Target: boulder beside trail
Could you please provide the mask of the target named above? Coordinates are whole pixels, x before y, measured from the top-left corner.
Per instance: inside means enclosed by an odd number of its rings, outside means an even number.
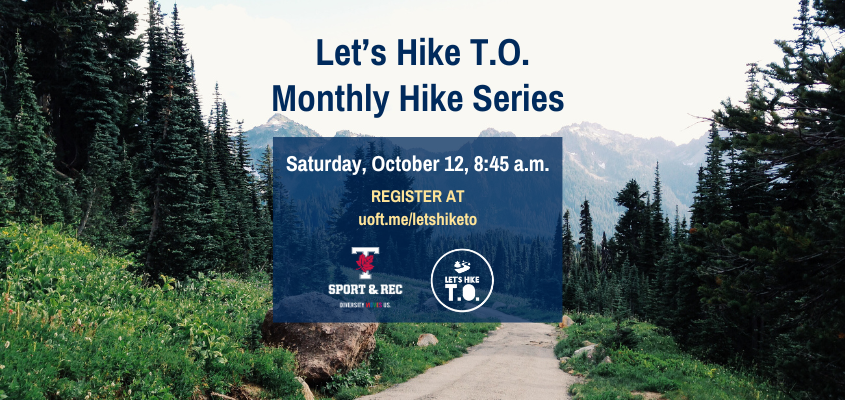
[[[418,339],[417,346],[421,347],[425,347],[431,345],[435,345],[439,342],[435,335],[427,333],[425,334],[421,334]]]
[[[586,355],[588,357],[592,357],[595,351],[596,345],[597,344],[591,344],[584,347],[580,348],[574,352],[572,357],[574,358],[579,356],[582,354]]]
[[[574,325],[574,321],[568,316],[564,315],[561,322],[559,325],[560,328],[567,328],[573,325]]]
[[[305,381],[312,385],[328,382],[335,373],[348,371],[358,366],[375,348],[374,334],[379,324],[375,323],[273,323],[272,309],[266,313],[261,329],[264,344],[270,346],[283,347],[295,353],[298,365],[297,374],[305,379]]]

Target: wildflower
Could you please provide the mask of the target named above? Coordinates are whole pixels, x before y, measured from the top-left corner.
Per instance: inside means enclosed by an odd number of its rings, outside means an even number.
[[[5,365],[0,364],[0,370],[5,369]]]
[[[10,341],[6,341],[5,344],[5,348],[9,348],[10,344]]]
[[[122,341],[122,336],[119,336],[119,341]]]
[[[11,309],[9,309],[8,312],[9,314],[13,314],[15,312]]]

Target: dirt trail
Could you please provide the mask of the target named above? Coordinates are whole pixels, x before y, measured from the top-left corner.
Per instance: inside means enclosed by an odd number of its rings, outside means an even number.
[[[361,397],[368,400],[387,399],[409,400],[417,399],[570,399],[566,389],[578,379],[559,369],[553,350],[557,335],[553,326],[537,323],[503,323],[499,329],[493,332],[480,344],[469,349],[468,353],[443,365],[432,368],[420,375],[377,394]]]

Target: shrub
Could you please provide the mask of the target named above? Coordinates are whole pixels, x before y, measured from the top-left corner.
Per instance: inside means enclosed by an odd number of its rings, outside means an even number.
[[[610,334],[603,337],[600,340],[603,346],[610,349],[617,350],[623,347],[632,349],[637,347],[641,341],[641,337],[634,332],[632,328],[628,327],[624,327],[617,325],[615,330],[613,330]]]
[[[562,369],[587,376],[585,380],[570,387],[570,392],[576,400],[617,399],[639,399],[643,397],[630,395],[634,391],[662,393],[662,398],[673,399],[755,399],[784,400],[790,397],[751,374],[702,362],[681,351],[672,339],[663,335],[651,324],[632,321],[623,321],[618,324],[610,318],[597,315],[585,316],[582,323],[566,330],[567,336],[556,344],[555,353],[558,357],[571,356],[573,351],[582,346],[582,341],[600,342],[591,358],[583,357],[573,358],[561,365]],[[605,355],[611,357],[612,363],[601,363]]]
[[[356,386],[353,387],[345,388],[339,392],[334,396],[335,400],[351,400],[356,398],[362,396],[369,394],[369,392],[367,388]]]
[[[325,385],[324,391],[331,395],[337,394],[347,389],[355,387],[367,388],[375,383],[375,380],[370,372],[370,368],[368,364],[364,364],[352,370],[345,374],[338,374],[333,376],[331,381]]]
[[[207,395],[212,391],[226,393],[235,385],[250,381],[267,388],[274,397],[298,396],[300,386],[293,373],[294,356],[286,350],[256,347],[255,328],[271,305],[270,285],[265,281],[246,281],[224,276],[203,276],[182,283],[163,276],[155,286],[145,286],[142,278],[129,272],[131,261],[95,250],[62,233],[60,228],[12,224],[0,229],[0,241],[7,242],[0,268],[2,280],[0,299],[0,394],[13,399],[185,399]]]

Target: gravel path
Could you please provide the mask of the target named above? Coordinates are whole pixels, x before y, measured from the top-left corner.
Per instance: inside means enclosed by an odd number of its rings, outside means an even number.
[[[370,400],[383,399],[400,400],[423,399],[569,399],[568,387],[578,379],[559,369],[558,362],[552,351],[558,335],[551,325],[536,323],[503,323],[500,328],[493,332],[480,344],[469,349],[468,353],[443,365],[432,368],[422,374],[379,393],[361,398]]]

